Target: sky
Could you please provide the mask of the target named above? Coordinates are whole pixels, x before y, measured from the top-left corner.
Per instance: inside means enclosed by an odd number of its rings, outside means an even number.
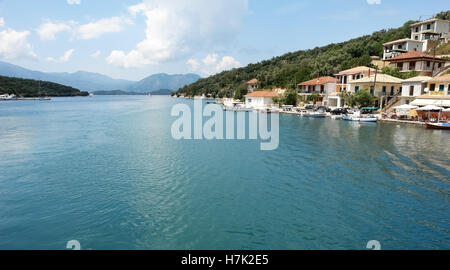
[[[195,73],[205,77],[222,71],[254,63],[290,52],[344,41],[383,29],[399,27],[409,20],[426,19],[441,11],[450,9],[449,0],[424,1],[376,0],[315,0],[311,1],[279,0],[79,0],[0,0],[0,60],[34,70],[49,72],[75,72],[80,70],[100,73],[119,79],[139,80],[156,73],[182,74]]]

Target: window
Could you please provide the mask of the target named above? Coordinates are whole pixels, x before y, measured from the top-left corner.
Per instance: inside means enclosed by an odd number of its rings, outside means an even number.
[[[359,86],[355,86],[355,92],[358,92],[359,90]]]
[[[419,36],[416,35],[414,38],[415,40],[419,40]]]
[[[448,84],[447,96],[448,95],[450,95],[450,84]]]
[[[410,86],[409,95],[410,96],[414,96],[414,86]]]
[[[374,95],[374,86],[370,86],[370,91],[371,95]]]
[[[440,84],[439,87],[439,91],[442,92],[444,91],[445,87],[445,85],[444,84]]]
[[[401,71],[403,68],[403,63],[397,63],[397,69],[398,67]]]
[[[431,28],[431,24],[427,24],[427,30],[430,30]]]
[[[435,89],[436,85],[434,84],[430,84],[430,91],[435,91]]]
[[[388,87],[384,86],[382,88],[382,94],[385,95],[386,95],[387,88]]]
[[[426,64],[427,67],[430,67],[431,66],[431,62],[429,61],[427,61]]]
[[[415,66],[416,62],[410,62],[409,66],[409,70],[415,70]]]
[[[394,96],[394,86],[391,86],[390,95],[393,96]]]
[[[402,45],[400,45],[402,44],[398,45],[398,49],[402,49]]]
[[[419,27],[416,27],[415,30],[416,33],[420,32],[419,31]]]

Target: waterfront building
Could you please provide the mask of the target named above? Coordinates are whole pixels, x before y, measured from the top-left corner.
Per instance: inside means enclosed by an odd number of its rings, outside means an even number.
[[[433,78],[427,82],[427,93],[426,93],[416,98],[411,104],[417,106],[422,106],[433,105],[446,108],[450,107],[450,74],[445,74],[445,75]]]
[[[404,80],[403,80],[402,84],[401,105],[409,104],[413,101],[418,97],[424,94],[428,88],[427,87],[428,83],[432,78],[433,77],[423,76],[418,76],[411,78]]]
[[[334,93],[336,89],[336,85],[337,81],[335,78],[327,76],[328,77],[321,77],[314,79],[298,84],[300,88],[299,96],[305,96],[309,95],[313,93],[317,93],[320,94],[319,102],[322,102],[323,105],[327,105],[328,99],[329,94]]]
[[[446,60],[439,58],[435,57],[431,55],[416,51],[410,51],[412,52],[405,53],[390,59],[386,60],[391,68],[398,68],[402,72],[418,71],[420,76],[433,76],[433,74],[436,74],[443,70],[445,67]]]
[[[247,89],[249,93],[250,93],[258,89],[258,85],[259,81],[256,78],[251,80],[246,83],[247,85]]]
[[[350,82],[369,76],[375,73],[375,69],[364,66],[360,66],[353,68],[339,72],[339,73],[335,74],[335,77],[337,81],[336,88],[336,92],[339,93],[343,91],[346,91],[350,89]]]
[[[387,60],[408,52],[413,51],[423,52],[424,50],[424,41],[419,40],[415,40],[408,38],[404,38],[406,39],[402,39],[394,41],[393,41],[383,44],[384,47],[383,60]]]
[[[349,92],[355,93],[361,90],[368,90],[376,99],[376,106],[380,107],[382,103],[384,104],[388,102],[392,99],[400,94],[402,90],[402,80],[398,78],[385,74],[377,73],[379,74],[374,74],[369,77],[366,77],[350,82],[351,87]]]
[[[277,93],[269,90],[264,90],[260,91],[255,91],[246,95],[245,105],[247,108],[262,109],[269,108],[273,106],[274,105],[273,98],[278,98],[281,96]]]

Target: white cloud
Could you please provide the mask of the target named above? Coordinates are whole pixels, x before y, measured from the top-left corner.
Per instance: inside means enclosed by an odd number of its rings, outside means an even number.
[[[240,29],[242,17],[248,11],[248,0],[217,0],[213,1],[203,0],[180,1],[172,0],[146,0],[141,3],[128,8],[131,15],[136,16],[142,13],[146,18],[146,38],[137,44],[135,49],[128,52],[114,50],[106,59],[109,64],[121,67],[140,67],[151,64],[155,64],[187,55],[194,50],[198,51],[203,48],[226,46],[235,36]]]
[[[67,3],[70,5],[80,5],[81,4],[81,0],[67,0]]]
[[[63,56],[59,57],[61,58],[56,59],[52,57],[49,57],[48,56],[47,61],[53,62],[60,63],[68,62],[70,59],[74,51],[74,49],[69,49],[71,50],[66,51]]]
[[[100,56],[101,52],[102,51],[98,50],[92,54],[91,53],[91,57],[98,58],[96,57]]]
[[[220,59],[219,54],[208,54],[201,62],[196,59],[190,59],[186,62],[188,65],[191,71],[196,72],[200,72],[204,75],[211,75],[235,68],[242,67],[241,63],[231,56],[224,56]]]
[[[33,52],[32,48],[27,39],[30,33],[29,31],[18,32],[12,29],[8,29],[6,30],[0,31],[0,58],[7,59],[13,59],[25,57],[29,57],[34,58],[38,56]]]
[[[367,3],[370,5],[380,5],[381,4],[381,0],[367,0]]]
[[[4,26],[5,25],[4,18],[2,17],[0,17],[0,27]]]
[[[87,24],[81,25],[77,28],[75,33],[78,38],[86,40],[100,37],[102,34],[109,33],[119,32],[123,30],[125,24],[132,24],[132,22],[129,18],[123,17],[113,17],[111,18],[106,18],[93,22]]]
[[[51,40],[55,39],[56,34],[63,31],[68,31],[72,30],[70,25],[65,23],[60,23],[48,22],[43,24],[37,29],[37,32],[41,40]]]

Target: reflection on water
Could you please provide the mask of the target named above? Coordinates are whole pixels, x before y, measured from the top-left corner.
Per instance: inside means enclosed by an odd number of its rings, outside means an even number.
[[[0,103],[0,249],[64,249],[67,240],[78,239],[83,248],[102,249],[365,249],[366,242],[373,239],[380,241],[383,249],[450,249],[450,171],[449,132],[425,130],[421,127],[391,124],[356,123],[324,119],[310,119],[289,115],[280,115],[280,146],[277,151],[260,152],[259,141],[243,140],[201,141],[175,141],[170,134],[170,126],[176,118],[169,117],[172,104],[182,102],[192,105],[192,101],[165,97],[95,97],[91,98],[56,98],[50,102],[26,101]]]

